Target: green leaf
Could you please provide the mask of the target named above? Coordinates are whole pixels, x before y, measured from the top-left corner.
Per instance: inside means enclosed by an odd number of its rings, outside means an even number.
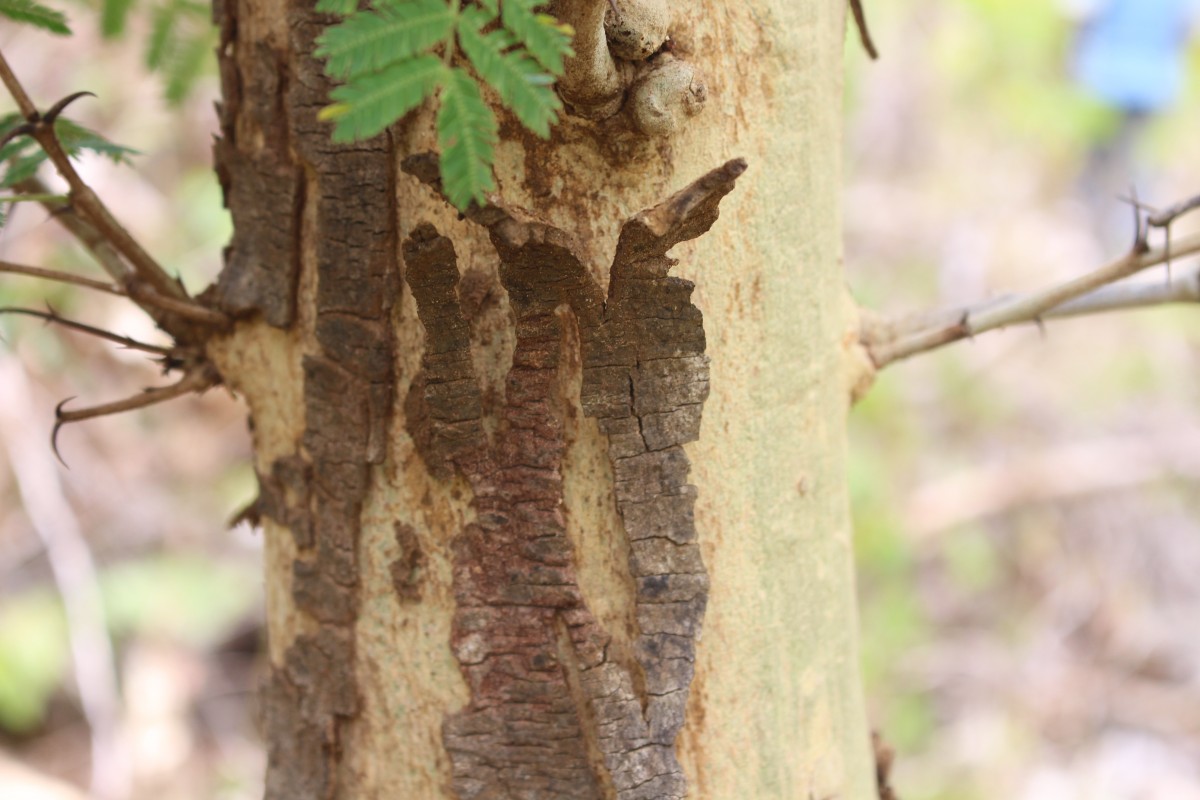
[[[150,35],[147,40],[144,60],[147,68],[151,70],[157,70],[162,68],[176,41],[176,27],[179,17],[179,7],[173,3],[169,3],[155,7],[152,15]]]
[[[90,151],[108,157],[115,163],[129,163],[129,155],[136,155],[138,151],[112,143],[97,133],[65,118],[59,118],[55,124],[55,131],[68,154],[75,157],[84,151]],[[34,175],[47,157],[31,137],[23,136],[7,143],[0,150],[0,162],[4,168],[4,174],[0,181],[0,188],[10,188]],[[0,119],[0,136],[21,122],[19,115],[11,114]]]
[[[497,91],[503,103],[515,113],[524,126],[542,138],[548,138],[551,125],[557,121],[557,111],[563,106],[552,87],[553,79],[523,49],[507,50],[513,43],[511,35],[501,29],[484,35],[477,26],[478,19],[465,14],[459,26],[459,42],[479,75]]]
[[[461,68],[453,68],[447,76],[441,92],[441,101],[437,119],[438,142],[441,153],[440,166],[444,193],[455,208],[464,209],[473,201],[481,205],[486,202],[486,192],[494,190],[495,185],[491,167],[494,159],[494,148],[497,142],[497,123],[493,113],[484,101],[474,77]]]
[[[70,155],[75,156],[86,150],[107,157],[116,164],[131,164],[129,156],[141,154],[137,150],[113,143],[94,131],[75,123],[68,119],[61,118],[55,122],[55,131],[60,141]]]
[[[575,55],[569,44],[574,31],[569,26],[561,24],[553,16],[535,13],[537,8],[546,4],[543,0],[504,0],[501,9],[501,19],[503,24],[542,66],[554,76],[562,76],[564,67],[563,58]]]
[[[447,76],[446,67],[437,57],[426,55],[396,63],[381,72],[357,76],[348,83],[333,90],[330,96],[336,103],[322,110],[319,118],[336,120],[332,139],[336,142],[345,142],[369,138],[377,134],[430,97]]]
[[[315,10],[320,13],[334,14],[340,16],[346,16],[356,11],[358,7],[357,0],[318,0]]]
[[[104,38],[114,38],[124,32],[129,12],[136,0],[103,0],[101,15],[101,33]]]
[[[215,44],[212,30],[206,27],[181,42],[173,57],[167,60],[164,70],[166,80],[164,95],[169,104],[176,105],[182,102],[204,70],[205,66],[213,56]]]
[[[314,55],[327,60],[326,71],[331,77],[344,78],[381,69],[391,64],[409,59],[447,38],[453,29],[457,13],[443,0],[391,0],[380,4],[376,11],[351,14],[344,22],[329,28],[318,39]]]
[[[61,12],[42,5],[33,0],[0,0],[0,14],[18,22],[24,23],[61,35],[70,35],[71,31],[66,23],[66,18]]]

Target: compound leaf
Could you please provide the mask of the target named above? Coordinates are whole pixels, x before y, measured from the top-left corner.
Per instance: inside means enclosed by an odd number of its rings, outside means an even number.
[[[319,119],[336,121],[333,136],[334,142],[348,142],[372,137],[422,103],[446,79],[447,69],[439,59],[431,55],[424,55],[394,64],[380,72],[356,76],[348,83],[333,90],[330,97],[336,102],[319,113]]]
[[[561,24],[553,16],[537,13],[536,8],[547,4],[542,0],[504,0],[501,9],[501,22],[543,67],[554,76],[562,76],[564,67],[563,58],[575,55],[569,44],[574,31],[569,26]]]
[[[0,15],[7,17],[15,21],[31,25],[59,35],[70,35],[71,33],[63,13],[43,5],[33,0],[0,0]]]
[[[524,126],[542,138],[548,138],[551,125],[557,121],[557,112],[563,106],[552,87],[553,79],[522,49],[509,49],[513,43],[511,35],[502,29],[483,34],[471,16],[464,16],[459,27],[459,42],[478,74],[497,91],[503,103],[515,113]]]
[[[486,202],[486,193],[495,189],[492,171],[498,126],[494,114],[484,101],[475,79],[461,67],[449,71],[442,89],[437,125],[439,148],[441,152],[440,167],[444,193],[450,202],[459,209],[464,209],[473,201],[481,205]]]
[[[443,0],[390,0],[379,5],[376,10],[353,13],[339,24],[329,28],[317,40],[316,56],[327,60],[326,71],[331,77],[345,78],[381,69],[393,63],[405,61],[447,38],[453,29],[457,13]]]

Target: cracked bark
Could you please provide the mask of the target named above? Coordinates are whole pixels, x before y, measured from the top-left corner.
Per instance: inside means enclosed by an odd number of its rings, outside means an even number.
[[[231,1],[215,5],[215,20],[221,32],[220,61],[224,101],[220,109],[222,134],[214,151],[229,210],[239,222],[216,291],[219,305],[232,315],[261,317],[270,325],[286,329],[297,322],[297,300],[305,258],[311,259],[315,282],[308,352],[302,357],[304,432],[296,451],[274,461],[269,475],[259,475],[263,493],[256,510],[291,530],[299,556],[293,563],[292,598],[297,609],[315,621],[312,632],[297,636],[265,682],[263,705],[268,746],[267,798],[336,797],[345,726],[360,710],[356,685],[354,627],[360,609],[358,536],[371,465],[382,463],[394,389],[393,342],[390,314],[396,292],[395,195],[392,183],[378,178],[392,173],[393,149],[387,134],[351,147],[333,145],[316,116],[331,86],[310,54],[326,20],[298,2],[286,7],[287,39],[241,43],[238,23],[254,15]]]
[[[464,221],[397,165],[397,156],[431,150],[434,132],[429,108],[375,141],[348,148],[330,146],[312,115],[324,102],[320,65],[306,58],[317,18],[300,0],[221,0],[222,135],[215,152],[236,230],[214,297],[238,325],[212,348],[222,374],[250,406],[261,497],[250,511],[264,526],[270,664],[262,698],[270,798],[669,797],[689,797],[867,797],[873,785],[856,676],[845,496],[838,482],[844,400],[836,358],[843,282],[836,268],[838,101],[842,5],[760,1],[675,7],[669,46],[635,63],[658,35],[619,44],[615,17],[598,35],[612,42],[625,110],[602,124],[567,115],[548,142],[535,140],[502,116],[495,207]],[[683,61],[705,74],[710,110],[650,138],[638,132],[630,102],[656,68]],[[732,153],[746,153],[756,167],[707,235],[709,186],[690,210],[667,204],[627,220]],[[694,83],[666,70],[675,100],[684,103]],[[617,8],[669,11],[669,3],[630,1]],[[672,270],[665,253],[673,239],[680,264]]]
[[[453,646],[473,695],[468,709],[447,718],[442,735],[454,766],[454,788],[462,799],[492,797],[683,798],[687,787],[673,748],[684,717],[708,583],[697,542],[692,510],[696,490],[687,483],[688,461],[681,446],[698,438],[701,408],[709,389],[702,316],[690,300],[693,284],[667,275],[674,262],[665,255],[674,245],[706,232],[746,163],[733,160],[623,226],[605,300],[565,232],[538,222],[522,222],[494,207],[474,212],[500,257],[500,279],[514,310],[517,340],[498,432],[489,438],[484,430],[479,383],[471,368],[467,323],[454,294],[460,276],[453,244],[428,224],[417,227],[403,245],[408,280],[427,334],[422,377],[414,383],[408,426],[431,471],[444,476],[459,470],[472,486],[477,519],[454,540],[456,610]],[[611,636],[599,625],[579,587],[563,512],[562,466],[566,442],[564,421],[579,406],[608,435],[616,502],[629,544],[628,570],[636,586],[634,664],[621,664],[607,657]],[[579,397],[563,397],[562,373],[574,365],[583,371]],[[413,160],[408,168],[434,181],[427,162]]]

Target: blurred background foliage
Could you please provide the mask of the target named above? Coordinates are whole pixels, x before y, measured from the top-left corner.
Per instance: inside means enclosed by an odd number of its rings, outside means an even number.
[[[989,335],[889,368],[852,414],[850,471],[863,624],[863,663],[873,724],[899,752],[893,781],[904,800],[1200,798],[1200,498],[1194,489],[1200,474],[1200,316],[1189,306],[1062,322]],[[84,797],[92,754],[67,616],[27,486],[52,473],[91,555],[116,671],[111,724],[133,798],[259,798],[263,765],[252,700],[262,612],[259,541],[254,531],[224,523],[255,494],[243,412],[224,392],[206,396],[65,429],[59,443],[70,470],[37,471],[48,448],[0,449],[0,787],[22,787],[28,797]],[[1126,246],[1130,215],[1115,197],[1081,193],[1088,158],[1118,130],[1119,117],[1075,87],[1067,67],[1077,25],[1062,8],[1042,0],[868,0],[868,15],[883,59],[872,64],[848,38],[844,217],[848,282],[859,302],[884,314],[902,313],[1042,286],[1097,266]],[[140,153],[130,168],[85,155],[80,170],[149,249],[196,293],[215,277],[230,227],[210,165],[216,91],[207,4],[167,0],[63,3],[77,36],[68,41],[2,26],[0,46],[40,103],[86,88],[100,96],[72,107],[73,119]],[[0,317],[0,370],[19,364],[27,380],[1,385],[0,406],[29,408],[21,418],[0,414],[0,442],[49,435],[55,402],[74,394],[89,403],[123,396],[162,379],[141,356],[23,319]],[[1162,205],[1200,191],[1200,53],[1191,48],[1186,98],[1143,131],[1134,161],[1140,197]],[[0,305],[42,305],[142,340],[155,341],[154,327],[126,303],[0,275]],[[19,208],[0,234],[0,258],[95,275],[87,256],[37,208]]]
[[[851,485],[862,614],[864,669],[873,724],[899,752],[893,783],[904,800],[1200,798],[1200,586],[1192,577],[1200,567],[1200,426],[1197,421],[1200,315],[1188,305],[1059,322],[991,334],[888,368],[851,416]],[[1071,54],[1079,29],[1065,6],[1040,0],[908,0],[868,6],[881,61],[869,63],[850,36],[847,49],[845,221],[848,282],[859,301],[885,315],[955,305],[1062,281],[1119,255],[1133,239],[1132,213],[1117,197],[1129,183],[1089,192],[1088,163],[1119,134],[1121,115],[1084,93],[1071,78]],[[1144,201],[1162,206],[1200,192],[1200,59],[1191,46],[1182,102],[1150,120],[1133,145],[1128,178]],[[1161,268],[1142,280],[1168,280]]]

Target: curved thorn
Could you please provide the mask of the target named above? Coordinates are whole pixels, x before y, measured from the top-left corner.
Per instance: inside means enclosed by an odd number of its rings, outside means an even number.
[[[60,114],[72,103],[79,98],[86,96],[96,97],[95,94],[89,91],[79,91],[71,94],[58,101],[47,110],[41,117],[41,124],[46,125],[52,125]]]
[[[62,427],[66,421],[62,416],[62,409],[64,405],[74,399],[76,396],[71,396],[58,403],[55,408],[55,423],[51,435],[51,448],[56,458],[66,469],[70,469],[61,455],[58,449],[57,442],[57,437]]]
[[[31,135],[34,131],[34,126],[29,123],[24,123],[11,130],[0,139],[0,148],[19,136],[24,135]]]

